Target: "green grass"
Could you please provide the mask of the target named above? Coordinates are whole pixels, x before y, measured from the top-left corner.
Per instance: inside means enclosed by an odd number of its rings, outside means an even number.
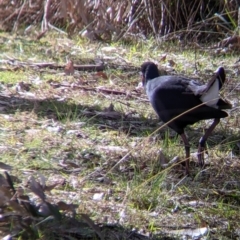
[[[0,78],[2,83],[6,84],[10,84],[18,82],[24,81],[28,79],[28,75],[27,77],[23,71],[12,72],[10,71],[5,72],[3,71],[1,72],[0,73]]]
[[[207,49],[198,49],[182,47],[172,43],[157,44],[154,40],[142,41],[132,44],[119,43],[109,44],[99,44],[76,38],[71,40],[57,34],[49,33],[39,41],[34,41],[30,38],[11,36],[1,33],[2,43],[0,57],[5,60],[9,56],[20,61],[45,62],[54,62],[58,64],[65,64],[67,58],[73,59],[74,64],[93,64],[95,58],[105,59],[107,80],[98,76],[93,72],[79,72],[72,76],[64,76],[64,70],[41,69],[21,66],[19,70],[11,71],[12,65],[1,64],[7,69],[0,71],[0,80],[6,93],[0,100],[10,103],[0,116],[0,141],[1,161],[13,166],[13,172],[21,181],[25,181],[32,170],[33,175],[38,172],[44,175],[50,183],[55,179],[65,179],[66,184],[55,188],[48,197],[54,199],[80,205],[76,213],[85,213],[98,223],[115,223],[119,221],[123,227],[136,228],[155,235],[175,229],[196,228],[207,225],[211,231],[208,239],[233,239],[239,226],[239,202],[238,197],[239,155],[230,156],[231,151],[239,141],[239,132],[238,111],[232,111],[228,119],[222,121],[208,140],[209,162],[203,174],[195,164],[196,159],[191,160],[191,177],[184,177],[179,163],[164,170],[160,163],[158,153],[161,148],[167,162],[177,156],[182,160],[184,159],[184,148],[180,138],[166,127],[154,132],[159,127],[157,117],[146,98],[145,92],[140,91],[136,92],[136,87],[141,80],[138,74],[141,63],[147,60],[159,61],[163,55],[167,54],[165,61],[159,62],[159,66],[172,74],[180,74],[209,79],[217,66],[222,65],[227,68],[230,82],[226,86],[225,93],[231,101],[239,102],[239,93],[231,88],[239,82],[231,63],[235,62],[238,56],[234,54],[217,55]],[[191,152],[196,152],[198,140],[209,123],[204,121],[186,129],[191,142]],[[96,90],[99,86],[127,93],[124,95],[116,95]],[[15,88],[19,82],[30,83],[30,91],[19,91]],[[104,193],[103,200],[93,201],[94,193]],[[111,113],[110,104],[113,104],[117,117]],[[63,85],[58,87],[50,86],[52,81]],[[44,239],[44,231],[38,233],[40,239]],[[172,67],[168,64],[171,59],[176,64]],[[111,52],[107,51],[105,47],[112,47]],[[117,68],[120,64],[125,68]],[[33,81],[39,77],[39,82]],[[10,39],[4,42],[5,37]]]

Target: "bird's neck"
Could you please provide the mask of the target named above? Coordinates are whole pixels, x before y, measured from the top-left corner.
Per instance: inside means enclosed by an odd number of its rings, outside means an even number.
[[[159,71],[153,71],[149,72],[146,72],[145,75],[146,82],[147,82],[160,76],[158,72]]]

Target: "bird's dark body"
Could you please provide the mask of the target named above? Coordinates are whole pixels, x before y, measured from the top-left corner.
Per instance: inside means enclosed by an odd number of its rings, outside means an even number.
[[[196,96],[187,88],[190,80],[188,79],[175,76],[162,76],[149,81],[146,89],[148,97],[155,111],[158,115],[161,120],[165,123],[172,120],[172,122],[168,123],[168,126],[174,130],[179,134],[183,134],[185,126],[193,124],[201,120],[207,119],[218,118],[222,118],[227,117],[227,113],[218,108],[209,107],[202,103],[198,96]],[[175,120],[171,119],[177,118]]]
[[[221,109],[227,109],[231,108],[231,104],[226,101],[219,96],[219,91],[222,87],[225,81],[225,71],[221,66],[211,80],[206,84],[201,84],[191,79],[178,76],[159,76],[158,68],[153,62],[145,62],[141,67],[143,84],[150,102],[156,113],[158,114],[159,118],[180,135],[185,145],[186,159],[185,164],[186,174],[189,174],[190,144],[184,132],[184,128],[201,120],[208,119],[214,119],[212,124],[199,141],[198,156],[199,165],[203,167],[204,165],[204,157],[205,143],[207,139],[219,122],[221,118],[227,117],[229,115]]]

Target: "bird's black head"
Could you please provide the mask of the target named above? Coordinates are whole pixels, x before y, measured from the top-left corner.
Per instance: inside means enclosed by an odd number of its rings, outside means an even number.
[[[146,62],[141,65],[142,81],[143,86],[145,86],[147,82],[148,81],[155,78],[159,77],[159,72],[157,66],[157,65],[152,62]]]

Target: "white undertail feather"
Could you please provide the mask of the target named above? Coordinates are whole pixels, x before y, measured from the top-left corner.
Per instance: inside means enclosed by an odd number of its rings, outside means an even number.
[[[219,99],[219,79],[217,78],[214,82],[212,86],[209,88],[207,92],[203,94],[200,98],[200,100],[208,106],[217,108],[217,104]]]

